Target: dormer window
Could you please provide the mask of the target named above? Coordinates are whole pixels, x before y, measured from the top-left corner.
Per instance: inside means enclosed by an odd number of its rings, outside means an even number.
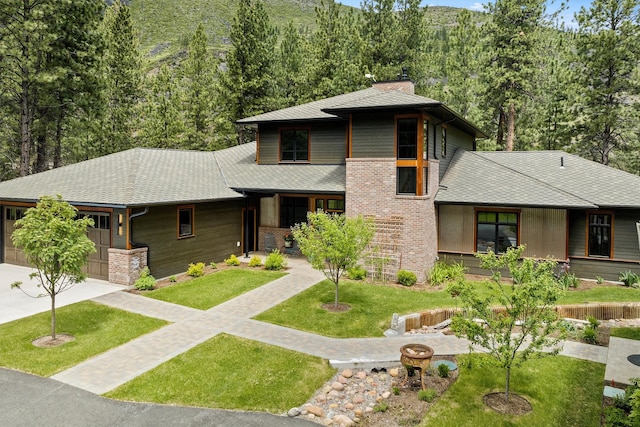
[[[282,129],[280,132],[280,162],[309,162],[309,129]]]

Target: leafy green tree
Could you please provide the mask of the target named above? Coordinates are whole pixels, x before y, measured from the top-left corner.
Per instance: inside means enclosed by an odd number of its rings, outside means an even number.
[[[15,229],[12,235],[12,241],[18,247],[22,249],[29,263],[38,270],[29,276],[38,280],[38,284],[51,299],[51,339],[55,341],[56,337],[56,314],[55,309],[56,295],[85,280],[86,274],[82,269],[87,262],[89,255],[95,251],[95,245],[87,236],[87,228],[93,225],[93,220],[87,217],[77,219],[77,209],[67,203],[58,194],[57,198],[42,196],[36,206],[27,210],[24,217],[15,223]],[[15,282],[11,286],[22,290],[20,282]],[[34,297],[41,297],[46,295],[41,294]]]
[[[133,24],[128,6],[120,1],[116,0],[106,11],[102,26],[102,32],[105,42],[105,47],[103,76],[106,86],[103,96],[106,107],[106,112],[101,121],[100,138],[91,157],[99,156],[125,150],[134,146],[134,132],[139,128],[138,104],[142,94],[142,61],[136,40]]]
[[[187,135],[189,142],[189,148],[203,150],[209,148],[209,144],[213,107],[212,102],[214,85],[213,81],[215,69],[213,58],[207,50],[208,41],[203,24],[199,24],[189,44],[186,60],[181,64],[184,78],[185,104],[187,127]]]
[[[322,271],[325,275],[335,286],[335,300],[334,305],[338,307],[339,283],[340,279],[345,272],[357,265],[374,234],[374,228],[372,220],[361,217],[347,217],[343,214],[333,214],[320,211],[316,213],[309,212],[306,223],[297,224],[292,230],[293,235],[299,246],[301,252],[307,257],[313,268]]]
[[[220,89],[225,100],[224,104],[227,112],[226,119],[232,122],[238,119],[255,115],[272,110],[274,102],[273,66],[277,32],[271,25],[262,0],[240,0],[238,8],[231,27],[230,35],[232,47],[226,56],[227,71],[220,73]],[[240,143],[247,142],[250,138],[241,132],[239,139]]]
[[[577,134],[576,149],[581,155],[607,165],[617,152],[638,148],[638,136],[632,132],[632,128],[637,127],[638,111],[635,107],[639,90],[638,80],[634,73],[637,69],[640,58],[640,29],[637,11],[640,4],[639,0],[595,0],[589,9],[582,8],[576,16],[578,23],[577,53],[575,60],[578,65],[578,75],[581,88],[579,110],[579,122],[575,128]]]
[[[183,136],[185,130],[181,103],[182,99],[181,94],[172,72],[167,65],[162,65],[156,76],[148,77],[146,103],[144,109],[145,113],[141,135],[144,145],[148,147],[165,148],[181,148]]]
[[[493,19],[482,27],[486,33],[489,53],[487,62],[482,68],[485,87],[487,91],[485,95],[485,107],[497,121],[496,142],[498,146],[504,146],[507,152],[514,150],[516,141],[516,123],[518,111],[522,108],[526,98],[531,97],[534,90],[535,75],[538,68],[540,30],[544,22],[545,6],[544,0],[497,0],[486,7]]]
[[[497,365],[506,370],[505,398],[509,401],[511,369],[535,356],[539,357],[551,354],[557,354],[559,339],[551,335],[559,329],[558,317],[554,307],[563,291],[553,275],[556,263],[550,260],[538,261],[528,258],[520,260],[525,247],[521,246],[517,248],[509,248],[505,254],[498,256],[492,252],[475,255],[481,260],[481,267],[492,271],[492,277],[489,283],[491,294],[483,298],[474,286],[462,278],[449,285],[447,289],[454,297],[459,297],[463,305],[462,313],[455,316],[452,321],[452,329],[457,336],[467,338],[472,344],[486,349]],[[500,270],[508,269],[513,279],[511,283],[503,283]]]

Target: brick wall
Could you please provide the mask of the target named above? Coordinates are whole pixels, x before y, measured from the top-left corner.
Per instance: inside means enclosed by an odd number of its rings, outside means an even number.
[[[381,248],[377,268],[380,268],[380,256],[384,258],[384,273],[388,279],[394,280],[398,269],[412,270],[418,277],[418,281],[422,282],[426,280],[426,273],[432,268],[437,256],[437,239],[436,216],[433,199],[439,184],[439,162],[432,160],[429,163],[428,195],[422,196],[396,195],[396,158],[362,159],[346,159],[346,193],[345,198],[346,212],[348,216],[370,216],[374,218],[377,230],[373,243]],[[368,269],[377,267],[369,262]]]
[[[109,248],[109,282],[128,286],[132,286],[139,277],[142,269],[147,266],[147,256],[148,248],[140,248],[129,250]]]

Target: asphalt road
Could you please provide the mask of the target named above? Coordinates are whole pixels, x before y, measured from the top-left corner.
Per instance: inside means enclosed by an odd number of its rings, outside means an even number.
[[[108,399],[53,380],[6,369],[0,369],[0,423],[3,427],[24,426],[63,426],[67,427],[84,426],[170,426],[174,425],[191,426],[258,426],[262,427],[297,426],[317,426],[317,424],[305,420],[256,412],[216,410],[200,408],[125,402]]]

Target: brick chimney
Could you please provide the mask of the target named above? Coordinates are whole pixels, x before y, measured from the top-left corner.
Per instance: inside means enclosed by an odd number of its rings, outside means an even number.
[[[396,80],[385,81],[377,82],[373,82],[372,87],[380,90],[387,91],[398,91],[403,92],[409,94],[415,94],[415,90],[414,83],[408,78],[406,66],[402,68],[402,74],[398,74],[398,79]]]

